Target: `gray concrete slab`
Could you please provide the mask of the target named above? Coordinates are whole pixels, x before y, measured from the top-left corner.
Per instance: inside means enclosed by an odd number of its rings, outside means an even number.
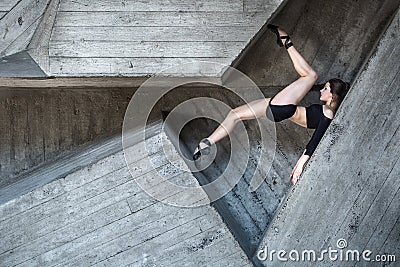
[[[52,162],[48,162],[33,169],[28,172],[23,174],[19,177],[14,179],[14,182],[4,187],[0,188],[0,204],[5,203],[15,198],[16,198],[57,179],[62,178],[84,167],[92,164],[108,156],[116,153],[122,149],[121,135],[119,135],[99,143],[87,145],[62,157],[55,158]],[[160,131],[158,123],[149,128],[148,134],[155,135]],[[142,154],[138,154],[139,157]]]
[[[50,0],[37,1],[27,0],[15,1],[6,1],[11,3],[8,7],[9,11],[3,18],[2,16],[0,23],[0,34],[2,37],[2,41],[0,44],[0,56],[9,56],[26,50],[30,41],[38,26],[44,12]]]
[[[12,55],[0,58],[0,77],[45,77],[47,76],[32,58],[27,51],[23,51]]]
[[[204,192],[195,196],[181,192],[166,192],[166,182],[187,186],[199,185],[195,178],[191,175],[182,159],[164,133],[160,132],[147,140],[150,156],[154,165],[149,165],[145,158],[147,151],[138,150],[134,145],[128,149],[136,153],[137,159],[130,162],[131,172],[122,164],[124,159],[122,152],[115,153],[91,165],[52,182],[4,204],[0,205],[0,214],[5,215],[0,222],[0,261],[2,265],[37,266],[128,266],[215,266],[214,262],[229,262],[235,266],[253,266],[215,209],[209,205],[190,208],[181,208],[155,200],[138,185],[136,180],[141,179],[147,182],[146,187],[153,192],[158,189],[168,201],[185,198],[187,202],[199,203],[208,198]],[[168,180],[163,182],[156,178],[158,172],[167,176]],[[165,161],[164,151],[172,162]],[[159,149],[164,143],[164,150]]]
[[[229,1],[202,1],[198,2],[182,1],[175,1],[165,2],[161,1],[125,2],[121,4],[110,1],[104,1],[100,7],[96,1],[86,1],[70,2],[61,0],[57,12],[51,37],[48,43],[48,63],[44,61],[38,61],[40,65],[49,66],[49,74],[56,76],[100,76],[105,75],[142,76],[151,75],[177,65],[201,60],[216,62],[226,65],[230,64],[252,40],[254,36],[283,1],[276,0],[260,0],[256,2],[239,0]],[[218,76],[223,67],[218,67],[200,72],[195,68],[185,68],[178,70],[166,71],[164,75],[171,76]]]

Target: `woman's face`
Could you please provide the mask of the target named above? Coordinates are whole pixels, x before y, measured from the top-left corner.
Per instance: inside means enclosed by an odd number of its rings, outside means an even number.
[[[325,101],[326,102],[332,99],[332,95],[331,91],[330,84],[331,83],[327,82],[324,87],[324,88],[321,89],[320,92],[321,93],[320,98],[321,101]]]

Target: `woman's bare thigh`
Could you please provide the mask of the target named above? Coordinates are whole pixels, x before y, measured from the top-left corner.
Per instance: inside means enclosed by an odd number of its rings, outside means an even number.
[[[266,115],[266,109],[267,109],[270,98],[265,98],[263,99],[255,100],[250,102],[247,104],[242,105],[232,110],[241,120],[246,120],[258,118]]]
[[[281,105],[290,104],[298,104],[310,90],[314,84],[315,83],[315,79],[311,77],[307,76],[305,77],[301,77],[283,89],[277,94],[275,96],[271,102],[273,104]]]

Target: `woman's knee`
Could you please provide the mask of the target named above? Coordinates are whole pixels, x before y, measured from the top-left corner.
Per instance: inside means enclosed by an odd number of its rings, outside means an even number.
[[[318,75],[316,71],[312,70],[306,75],[308,76],[315,82],[317,81],[318,77]]]
[[[230,110],[228,114],[228,117],[236,123],[239,121],[240,121],[244,118],[242,118],[240,108],[235,108],[231,110]]]

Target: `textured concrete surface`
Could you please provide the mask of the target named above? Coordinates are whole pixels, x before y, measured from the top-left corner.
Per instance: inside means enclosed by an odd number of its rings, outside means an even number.
[[[0,17],[1,19],[1,14],[5,14],[9,12],[18,2],[18,0],[11,0],[7,1],[1,1],[0,4]]]
[[[12,55],[0,58],[0,76],[3,77],[45,77],[47,76],[38,65],[26,51],[24,51]]]
[[[326,1],[314,0],[297,0],[288,2],[272,19],[271,23],[281,26],[291,37],[296,48],[319,74],[318,83],[324,83],[327,79],[338,77],[350,82],[354,81],[355,76],[379,39],[381,34],[400,4],[400,0],[391,0],[377,1],[373,0],[359,1],[335,0]],[[297,74],[294,69],[290,67],[292,64],[284,48],[278,47],[275,35],[267,29],[246,51],[245,57],[234,65],[261,86],[284,86],[297,79]]]
[[[34,17],[43,14],[42,6],[49,2],[42,1],[23,0],[3,17],[12,23],[17,18],[26,16],[29,22],[35,18],[35,25],[30,26],[31,32],[24,37],[20,45],[6,52],[6,56],[12,51],[18,52],[27,48],[41,68],[50,76],[119,76],[144,76],[153,74],[179,64],[197,61],[210,61],[228,65],[239,55],[283,1],[279,0],[258,0],[180,1],[124,1],[120,2],[104,1],[99,5],[97,1],[87,0],[72,1],[52,0],[41,20]],[[176,70],[165,71],[162,75],[183,76],[215,76],[220,74],[223,68],[221,65],[205,70],[186,67]],[[11,43],[23,38],[18,37],[22,28],[15,24],[7,36],[7,41]],[[7,32],[8,28],[4,26],[3,30],[0,26],[0,32]],[[37,27],[35,34],[32,39],[32,34]],[[21,26],[26,27],[25,22]],[[28,6],[33,8],[23,8]]]
[[[47,184],[55,180],[65,177],[74,172],[87,166],[92,165],[102,159],[118,152],[122,149],[122,144],[121,135],[119,134],[111,138],[107,138],[107,139],[95,142],[89,145],[87,144],[79,149],[75,148],[72,152],[66,153],[61,157],[57,157],[50,162],[46,162],[27,172],[12,179],[12,183],[5,186],[0,187],[0,205],[13,199],[30,192]],[[146,133],[152,136],[160,133],[160,122],[155,122],[147,127]]]
[[[20,180],[18,177],[39,167],[43,164],[51,162],[85,145],[101,141],[116,134],[120,134],[125,111],[130,99],[134,93],[134,89],[128,88],[88,89],[89,85],[84,90],[75,88],[62,88],[36,89],[32,88],[4,89],[0,91],[0,146],[1,150],[0,157],[0,188]]]
[[[150,75],[178,64],[196,61],[211,61],[229,65],[241,52],[277,8],[282,1],[278,0],[257,0],[181,1],[125,1],[118,3],[110,1],[103,1],[101,6],[92,0],[66,1],[61,0],[49,45],[50,67],[50,73],[57,76],[96,75],[118,75],[139,76]],[[186,67],[178,70],[165,71],[164,75],[193,76],[216,76],[221,71],[221,67],[200,71]]]
[[[26,0],[16,1],[12,0],[7,4],[0,3],[0,10],[8,9],[8,12],[2,17],[0,17],[0,35],[2,40],[0,43],[0,56],[8,56],[20,52],[25,51],[30,41],[38,26],[42,16],[50,0],[38,0],[34,1],[30,0]]]
[[[357,1],[351,3],[340,1],[323,2],[319,1],[290,1],[273,20],[274,23],[288,27],[290,33],[294,30],[294,40],[305,56],[319,72],[321,81],[331,75],[343,77],[351,81],[355,80],[357,72],[368,57],[375,42],[379,39],[386,24],[391,18],[391,14],[398,6],[398,1],[364,2]],[[286,207],[287,203],[284,197],[290,188],[288,177],[291,170],[312,133],[289,122],[277,124],[278,147],[276,160],[268,174],[263,171],[255,174],[260,176],[267,175],[265,182],[259,190],[252,194],[246,191],[254,170],[254,161],[257,157],[259,144],[256,139],[260,136],[253,122],[244,123],[250,132],[251,140],[251,161],[242,180],[224,199],[213,205],[223,217],[225,222],[247,254],[253,256],[258,244],[271,221],[277,208]],[[379,132],[380,127],[386,127],[389,123],[372,126],[371,130],[367,130],[365,124],[357,124],[348,128],[350,133],[358,132],[357,138],[348,135],[337,153],[341,158],[336,157],[334,151],[335,147],[325,142],[327,153],[318,158],[319,166],[328,163],[325,170],[331,173],[337,173],[337,166],[343,166],[343,158],[347,159],[349,172],[340,171],[340,178],[355,175],[365,177],[359,181],[369,181],[366,177],[384,176],[391,167],[396,170],[391,154],[385,154],[374,169],[369,166],[371,161],[365,151],[365,147],[371,140],[375,141],[368,146],[368,150],[374,151],[375,143],[386,142],[388,149],[396,148],[397,132],[390,136],[392,128],[378,136],[371,134],[375,131]],[[266,38],[259,39],[260,47],[255,44],[249,51],[248,58],[244,58],[239,67],[253,78],[258,84],[266,86],[263,92],[266,96],[270,96],[292,80],[295,76],[295,71],[289,72],[291,67],[287,57],[282,54],[287,52],[281,49],[277,54],[278,48],[274,42],[275,37],[266,31]],[[365,220],[363,225],[376,222],[370,212],[367,218],[362,216],[366,208],[362,205],[363,201],[375,196],[373,189],[357,192],[355,188],[363,188],[363,184],[359,182],[352,186],[349,184],[351,179],[342,180],[338,183],[331,183],[332,177],[329,177],[325,184],[320,186],[319,196],[323,196],[327,192],[333,192],[328,197],[336,206],[325,209],[327,203],[320,199],[307,200],[311,208],[316,202],[325,204],[319,211],[322,212],[322,221],[328,225],[333,218],[325,214],[333,211],[337,214],[337,208],[342,202],[337,202],[337,192],[352,190],[352,196],[360,196],[351,204],[350,195],[344,195],[348,198],[344,204],[352,205],[348,211],[346,219],[335,221],[336,226],[341,226],[334,230],[347,232],[351,235],[360,228],[360,221]],[[368,114],[364,123],[372,123],[377,119],[394,114],[379,113],[378,102],[374,99],[380,97],[384,88],[392,81],[389,87],[399,82],[396,77],[392,79],[390,75],[399,70],[397,65],[389,60],[398,60],[398,54],[397,50],[387,52],[389,57],[381,57],[379,65],[385,63],[391,74],[386,73],[370,74],[371,79],[363,79],[364,86],[358,85],[360,94],[367,88],[378,88],[382,91],[369,89],[367,94],[377,93],[373,95],[362,95],[355,97],[347,104],[348,112],[341,112],[352,119],[358,108]],[[64,126],[71,127],[71,131],[66,131],[60,138],[55,146],[63,146],[74,140],[80,140],[82,134],[91,132],[83,123],[88,121],[86,116],[92,116],[96,117],[95,126],[98,127],[108,120],[107,112],[100,108],[92,110],[88,107],[83,113],[84,117],[73,121],[79,128],[73,127],[71,121],[66,121],[61,118],[57,118]],[[221,91],[208,92],[203,88],[189,92],[182,92],[162,98],[162,111],[169,111],[182,100],[187,97],[205,93],[222,100],[234,108],[243,103]],[[217,125],[211,121],[205,120],[189,124],[182,133],[182,137],[189,149],[194,148],[198,141],[213,130]],[[229,142],[225,141],[220,144],[218,161],[205,173],[207,179],[196,177],[201,181],[207,182],[226,169],[227,154],[229,155]],[[316,243],[325,237],[324,228],[319,228],[312,223],[307,216],[312,214],[312,210],[305,210],[305,206],[291,205],[291,209],[302,213],[300,220],[309,223],[299,230],[304,232],[307,227],[317,230],[319,234],[315,240]],[[393,223],[393,218],[397,220],[392,209],[397,207],[393,200],[386,217],[377,217],[388,223],[381,228],[386,233],[390,231],[398,233],[398,226]],[[298,242],[283,234],[280,229],[287,227],[298,234],[297,224],[292,223],[298,220],[297,216],[294,220],[286,221],[278,230],[281,235],[276,235],[283,242]],[[19,148],[21,153],[25,148],[32,149],[32,144],[25,141],[32,136],[19,133],[17,141],[12,146]],[[51,262],[55,256],[69,251],[69,246],[67,246],[39,257],[39,262]],[[379,244],[385,241],[379,237],[381,232],[370,228],[363,228],[374,234],[368,242]],[[387,241],[384,245],[384,249],[397,246],[396,235],[390,234]],[[307,184],[309,190],[297,197],[296,203],[303,201],[304,196],[315,192],[314,184]],[[32,106],[36,113],[40,118],[40,109],[46,111],[46,100]],[[353,159],[364,163],[367,170],[364,174],[360,168],[356,173]],[[20,197],[12,208],[23,210],[30,200],[26,203]],[[42,136],[34,129],[47,129],[34,121],[30,130],[37,133],[33,137]],[[302,104],[315,103],[315,92],[311,92]],[[310,234],[299,234],[312,245],[314,241]],[[325,173],[307,174],[313,177],[313,182],[322,177]],[[50,189],[35,191],[35,196],[48,194]],[[359,146],[359,150],[349,153],[349,144]],[[72,107],[68,112],[60,113],[69,117],[76,113]],[[122,94],[113,95],[123,103],[127,101]],[[83,106],[88,102],[78,98],[78,107]],[[376,150],[375,159],[387,150]],[[326,43],[325,34],[331,36],[334,41]],[[397,173],[393,172],[387,176],[389,183]],[[254,2],[254,9],[262,7],[262,2]],[[118,116],[114,116],[113,126],[120,123]],[[371,210],[378,210],[380,206],[370,204]],[[335,239],[332,235],[330,240],[324,240],[324,246]],[[376,188],[379,184],[369,183],[369,188]],[[397,100],[396,96],[391,95],[395,91],[391,91],[387,96]],[[344,15],[347,19],[339,20],[335,19],[340,15]],[[83,141],[89,140],[94,136],[83,136]],[[326,190],[326,183],[333,187],[329,187],[336,189]],[[21,116],[25,110],[16,108]],[[27,158],[22,158],[21,164],[26,164]],[[332,137],[331,143],[336,144],[336,137]],[[150,262],[144,253],[143,260]],[[384,199],[381,203],[386,204],[389,199]],[[314,214],[314,218],[319,218],[320,214]],[[69,105],[75,101],[65,101]],[[289,198],[293,198],[294,193],[290,193]],[[365,232],[357,236],[366,236]],[[25,237],[17,236],[23,241]],[[368,105],[362,102],[365,98]],[[257,53],[253,53],[254,49],[258,49]],[[6,121],[7,125],[11,125],[10,121]],[[75,242],[83,242],[81,238]],[[382,99],[382,106],[386,106]],[[294,18],[288,21],[287,17]],[[398,195],[393,196],[395,201]],[[2,108],[12,107],[6,105]],[[33,147],[33,151],[39,150]],[[386,192],[383,188],[380,192]],[[147,216],[146,212],[141,216]],[[268,243],[268,239],[263,240]],[[89,258],[96,256],[90,255]]]
[[[361,259],[360,262],[340,260],[330,261],[326,253],[324,266],[398,266],[398,257],[400,253],[399,241],[400,197],[400,182],[398,178],[400,171],[399,159],[400,121],[399,116],[400,82],[400,48],[398,44],[400,40],[400,15],[398,11],[390,26],[381,40],[376,50],[357,79],[339,110],[337,118],[333,121],[311,160],[307,166],[298,185],[291,190],[276,214],[258,249],[268,248],[268,253],[282,249],[286,251],[297,250],[301,256],[303,250],[315,250],[318,258],[323,249],[338,249],[344,253],[348,250],[358,250],[360,254],[365,250],[372,250],[371,259],[380,254],[396,255],[396,262],[367,262]],[[279,261],[275,253],[273,262],[268,259],[259,263],[264,266],[291,266],[295,263],[290,260],[286,262]],[[339,247],[336,242],[340,239],[346,239],[347,248]],[[298,266],[309,266],[311,261],[304,261]],[[284,257],[288,260],[288,253]]]
[[[181,197],[185,195],[179,192],[165,192],[164,183],[169,182],[185,186],[195,186],[199,184],[185,166],[185,164],[163,132],[146,139],[146,149],[142,150],[134,145],[128,149],[134,151],[137,160],[128,164],[133,168],[128,171],[123,152],[116,153],[98,162],[4,204],[0,205],[0,266],[166,266],[253,266],[229,231],[219,214],[209,205],[192,208],[181,208],[169,205],[152,198],[137,184],[136,179],[151,178],[150,189],[164,191],[165,200]],[[208,196],[204,193],[187,199],[188,203],[197,203]],[[169,180],[162,182],[155,178],[158,172]],[[148,165],[147,156],[152,160],[153,166]]]

